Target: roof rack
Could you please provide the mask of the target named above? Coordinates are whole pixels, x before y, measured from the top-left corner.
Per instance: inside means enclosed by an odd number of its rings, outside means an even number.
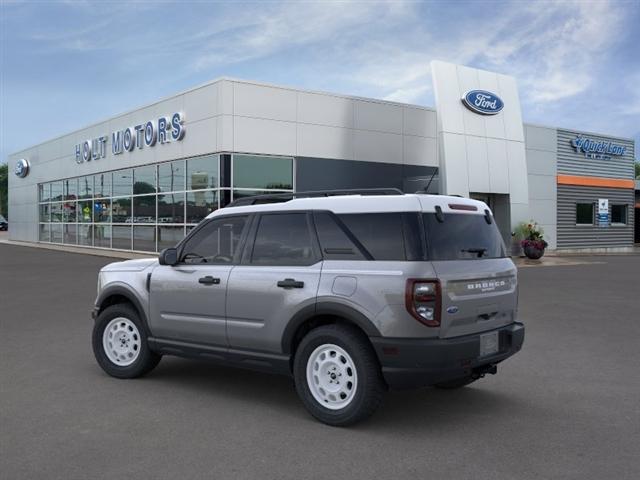
[[[249,206],[251,205],[277,203],[286,202],[298,198],[326,197],[342,195],[405,195],[402,191],[396,188],[372,188],[368,189],[356,189],[334,190],[315,191],[289,192],[273,194],[267,194],[241,198],[230,203],[227,207]]]

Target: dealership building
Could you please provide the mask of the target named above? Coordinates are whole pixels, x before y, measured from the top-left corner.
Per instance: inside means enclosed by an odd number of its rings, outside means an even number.
[[[422,191],[482,199],[490,205],[507,244],[517,223],[533,219],[543,228],[551,249],[560,251],[589,250],[630,250],[640,240],[634,222],[640,207],[634,180],[635,145],[632,139],[562,128],[523,123],[516,81],[513,77],[443,62],[432,62],[435,108],[223,78],[10,155],[9,194],[10,240],[145,252],[154,252],[173,245],[210,212],[238,198],[272,192],[393,187],[408,192]]]

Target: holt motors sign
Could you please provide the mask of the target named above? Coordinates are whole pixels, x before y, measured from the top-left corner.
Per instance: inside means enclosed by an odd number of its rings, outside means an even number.
[[[117,155],[146,147],[152,147],[158,144],[164,144],[174,141],[181,141],[185,136],[184,114],[176,111],[170,118],[163,116],[154,121],[150,121],[111,133],[111,150],[113,155]],[[75,146],[75,159],[78,164],[106,157],[107,149],[109,138],[106,134],[83,142]]]

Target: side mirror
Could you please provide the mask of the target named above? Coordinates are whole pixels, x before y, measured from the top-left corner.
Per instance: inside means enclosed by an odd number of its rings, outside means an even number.
[[[178,263],[178,254],[177,249],[172,247],[173,248],[167,248],[161,251],[159,255],[159,261],[160,265],[166,265],[173,266]]]

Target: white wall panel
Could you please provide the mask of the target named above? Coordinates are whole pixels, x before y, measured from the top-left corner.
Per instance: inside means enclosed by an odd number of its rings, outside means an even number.
[[[437,115],[435,111],[405,106],[403,109],[403,133],[408,135],[437,138]]]
[[[410,165],[438,166],[437,147],[437,140],[434,138],[406,135],[403,138],[404,145],[403,152],[403,163]]]
[[[489,175],[489,164],[487,154],[487,149],[486,138],[467,135],[465,136],[466,146],[466,152],[469,182],[469,192],[487,192],[491,191]]]
[[[354,100],[355,128],[358,129],[402,134],[403,106],[381,103],[358,100]]]
[[[499,115],[488,116],[484,116],[486,132],[486,136],[490,138],[495,138],[502,139],[506,137],[505,130],[504,115],[497,114]],[[484,90],[497,93],[502,98],[504,98],[500,89],[497,74],[483,70],[477,70],[478,78],[478,88]]]
[[[447,62],[433,61],[431,65],[435,98],[438,109],[438,128],[442,131],[463,134],[464,130],[463,109],[451,108],[443,115],[442,105],[453,105],[459,103],[461,98],[456,66]]]
[[[303,92],[298,92],[298,111],[297,118],[298,122],[338,127],[353,128],[354,124],[354,109],[353,100],[346,98],[320,94]]]
[[[531,217],[529,205],[525,203],[514,203],[510,203],[511,217],[511,225],[513,230],[520,223],[526,221],[530,221]]]
[[[557,181],[555,176],[541,175],[530,175],[528,176],[529,200],[555,200],[557,197]]]
[[[530,203],[529,211],[530,213],[530,218],[540,224],[549,225],[555,225],[556,223],[557,210],[556,205],[556,201],[552,199],[547,199],[545,200],[539,199],[534,202]]]
[[[477,72],[477,70],[462,66],[457,66],[458,85],[460,89],[457,101],[461,104],[461,99],[465,93],[471,90],[478,89],[479,82]],[[461,108],[463,116],[465,134],[470,135],[485,137],[486,133],[485,123],[486,117],[473,112],[466,108]]]
[[[182,155],[186,157],[205,154],[218,151],[217,142],[217,129],[218,117],[212,117],[188,124],[184,139],[182,143]],[[185,141],[187,138],[189,134],[189,142]]]
[[[548,151],[531,149],[527,148],[526,151],[527,168],[529,174],[544,175],[550,175],[557,176],[557,158],[556,153]]]
[[[336,127],[307,124],[297,124],[297,153],[299,156],[354,160],[354,131],[350,129]]]
[[[509,140],[524,142],[523,124],[520,104],[516,81],[513,77],[502,75],[498,75],[498,81],[500,88],[498,93],[504,101],[505,105],[502,113],[504,121],[505,131],[505,138]]]
[[[234,150],[239,152],[256,153],[264,153],[286,155],[296,155],[296,124],[292,122],[288,122],[240,117],[234,117],[233,127],[234,141]]]
[[[280,120],[293,122],[296,121],[296,115],[297,93],[292,90],[277,88],[238,82],[234,82],[234,115],[266,119]]]
[[[525,124],[524,126],[526,149],[546,150],[545,151],[557,152],[557,129],[553,128],[534,125],[529,125]]]
[[[509,167],[507,157],[506,142],[502,140],[491,138],[486,138],[489,169],[489,173],[490,191],[496,193],[505,194],[509,194]]]
[[[464,135],[449,133],[442,133],[442,149],[447,152],[447,159],[444,173],[441,177],[441,189],[448,194],[456,195],[469,196],[469,183],[467,161],[466,157],[467,153],[466,144]]]
[[[234,151],[233,121],[233,115],[222,115],[217,118],[217,147],[219,151],[227,152]]]
[[[217,103],[218,101],[217,110],[218,114],[232,115],[234,112],[233,108],[234,106],[234,82],[229,80],[222,80],[218,82]]]
[[[184,105],[183,109],[188,122],[194,122],[217,115],[218,111],[218,83],[214,83],[197,89],[184,94]]]
[[[510,186],[510,199],[511,203],[528,204],[529,198],[528,193],[525,152],[524,143],[515,141],[506,141]]]
[[[402,164],[402,136],[396,134],[355,130],[354,133],[354,159],[357,160],[393,163]]]

